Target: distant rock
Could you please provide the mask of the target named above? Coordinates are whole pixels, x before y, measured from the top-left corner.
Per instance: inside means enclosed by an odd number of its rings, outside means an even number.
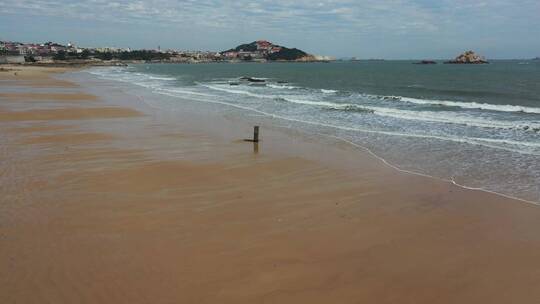
[[[433,64],[437,64],[437,62],[436,61],[428,60],[422,60],[422,61],[414,63],[415,64],[426,65]]]
[[[444,63],[448,64],[485,64],[489,63],[485,58],[478,55],[474,52],[472,51],[468,51],[460,55],[453,60],[451,60]]]

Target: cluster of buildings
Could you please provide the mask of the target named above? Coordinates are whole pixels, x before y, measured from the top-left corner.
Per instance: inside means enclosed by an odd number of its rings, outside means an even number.
[[[22,55],[29,56],[27,55],[40,56],[51,56],[61,51],[68,52],[82,53],[84,49],[76,47],[74,44],[69,43],[67,46],[52,42],[48,42],[40,44],[34,43],[25,43],[6,41],[0,41],[0,51],[3,51],[8,54],[13,55]]]
[[[165,61],[183,63],[191,63],[220,61],[224,60],[222,54],[217,52],[197,51],[162,50],[158,45],[158,49],[148,50],[133,50],[129,48],[102,47],[92,48],[85,48],[79,47],[72,43],[65,45],[53,42],[39,43],[24,43],[8,41],[0,41],[0,63],[11,63],[38,62],[52,62],[60,60],[71,60],[102,61],[105,54],[109,55],[107,60],[115,60],[120,57],[131,57],[128,55],[143,52],[157,55],[146,57],[157,58],[147,61]],[[65,54],[65,56],[56,56],[59,54]]]
[[[292,60],[305,61],[326,60],[330,59],[325,57],[319,58],[305,53],[299,50],[282,47],[265,40],[260,40],[248,44],[244,44],[230,50],[222,52],[198,51],[183,51],[171,49],[163,50],[159,47],[149,50],[133,50],[129,48],[102,47],[92,48],[85,48],[79,47],[72,43],[65,45],[53,42],[39,43],[24,43],[8,41],[0,41],[0,63],[23,63],[27,62],[52,63],[64,62],[71,63],[110,64],[128,62],[162,62],[185,63],[225,62],[248,61],[258,61],[275,60],[277,55],[282,55],[292,51],[299,52],[294,59],[284,58],[288,60]]]
[[[52,58],[59,53],[81,54],[86,50],[71,43],[64,45],[55,42],[37,43],[26,43],[7,41],[0,41],[0,63],[21,63],[30,61],[35,62],[42,62],[52,61]]]
[[[11,55],[22,55],[29,56],[27,55],[40,56],[53,56],[61,52],[76,54],[82,54],[85,50],[91,53],[112,53],[131,52],[130,48],[101,47],[95,48],[81,48],[70,42],[66,45],[62,45],[54,42],[48,42],[39,44],[37,43],[25,43],[6,41],[0,41],[0,52],[2,52]]]
[[[163,53],[169,54],[170,56],[168,60],[169,62],[178,63],[192,63],[211,62],[222,61],[225,59],[220,52],[202,51],[185,51],[171,50],[167,50]]]

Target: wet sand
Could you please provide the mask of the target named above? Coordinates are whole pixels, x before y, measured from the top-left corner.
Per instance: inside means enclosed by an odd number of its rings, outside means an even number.
[[[197,121],[206,128],[200,128],[186,120],[177,123],[162,118],[159,113],[117,105],[101,97],[92,97],[79,84],[57,79],[44,68],[22,69],[16,74],[0,72],[0,106],[0,303],[537,303],[540,295],[540,207],[487,193],[468,190],[433,179],[399,173],[369,155],[337,141],[328,146],[273,130],[263,130],[263,141],[254,155],[251,144],[241,142],[242,136],[226,124]]]
[[[96,96],[82,93],[73,94],[73,93],[54,94],[50,93],[0,93],[0,98],[3,98],[13,100],[20,100],[24,101],[31,100],[36,100],[40,101],[53,100],[57,102],[63,101],[63,100],[67,101],[96,100]]]

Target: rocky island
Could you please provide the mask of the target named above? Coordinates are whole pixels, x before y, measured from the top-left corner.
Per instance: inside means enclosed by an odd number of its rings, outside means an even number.
[[[265,40],[259,40],[251,43],[243,44],[231,49],[221,52],[221,56],[228,60],[251,61],[256,61],[260,62],[269,61],[288,61],[305,62],[326,61],[330,61],[331,58],[320,56],[311,55],[297,48],[289,48],[274,44]]]
[[[453,60],[451,60],[444,63],[446,64],[488,64],[489,62],[483,57],[476,54],[475,52],[471,51],[466,51],[466,52],[460,55]]]

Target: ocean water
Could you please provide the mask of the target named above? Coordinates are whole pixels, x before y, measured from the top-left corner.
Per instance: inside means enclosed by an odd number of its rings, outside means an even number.
[[[489,65],[415,65],[408,61],[362,61],[347,62],[299,64],[294,63],[244,64],[208,64],[190,65],[162,64],[96,68],[88,71],[101,78],[127,83],[148,89],[154,94],[178,98],[178,104],[186,101],[215,104],[218,110],[243,117],[262,115],[280,125],[294,124],[295,128],[303,128],[306,132],[339,138],[357,146],[366,148],[397,168],[448,180],[467,187],[483,189],[534,202],[540,202],[540,61],[495,61]],[[249,82],[241,77],[255,77],[265,82]],[[170,102],[161,104],[164,109],[176,106]]]

